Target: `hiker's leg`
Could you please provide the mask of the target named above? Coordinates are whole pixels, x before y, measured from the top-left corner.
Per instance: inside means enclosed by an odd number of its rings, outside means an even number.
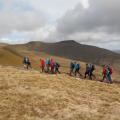
[[[55,67],[54,73],[57,74],[58,73],[58,69],[56,68]]]
[[[27,71],[29,68],[28,63],[27,65]]]
[[[50,67],[50,73],[52,73],[52,67]]]
[[[77,75],[77,71],[76,69],[74,75],[76,76]]]
[[[51,72],[53,75],[54,71],[54,67],[51,67]]]
[[[90,72],[90,77],[92,81],[93,72]]]
[[[82,74],[80,72],[80,68],[78,71],[79,76],[82,77]]]
[[[26,64],[24,64],[24,69],[26,69]]]
[[[51,71],[49,67],[49,64],[47,67],[47,72],[49,73]]]
[[[80,71],[79,69],[77,72],[80,78],[80,75],[81,77]]]
[[[85,74],[84,78],[86,78],[87,72],[85,72]]]
[[[72,76],[73,70],[74,69],[70,69],[70,76]]]
[[[59,68],[57,68],[57,73],[60,74]]]
[[[114,83],[112,81],[111,75],[108,76],[110,84]]]
[[[41,65],[41,72],[43,72],[43,67]]]
[[[91,81],[92,79],[92,75],[90,73],[89,78]]]
[[[105,80],[106,76],[104,74],[103,78],[103,82]]]
[[[29,63],[29,68],[32,69],[31,63]]]
[[[42,72],[44,72],[44,67],[42,65]]]
[[[105,78],[105,76],[104,74],[102,80],[100,80],[100,82],[104,82]]]
[[[58,67],[58,71],[59,75],[61,72],[60,72]]]
[[[79,76],[80,77],[79,69],[78,71],[77,69],[77,73]]]
[[[94,77],[95,80],[96,78],[96,77],[92,72],[92,76]]]
[[[106,82],[109,83],[110,83],[109,78],[108,74],[107,76],[106,74]]]
[[[49,73],[49,65],[47,65],[47,73]]]
[[[89,79],[92,80],[92,72],[90,70],[89,75]]]
[[[87,78],[87,74],[89,77],[89,73],[87,71],[85,74],[85,78]]]
[[[83,76],[80,72],[79,70],[79,72],[81,77],[83,77]]]

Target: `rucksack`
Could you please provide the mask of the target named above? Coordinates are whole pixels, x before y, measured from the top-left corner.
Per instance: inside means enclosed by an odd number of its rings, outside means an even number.
[[[29,58],[27,56],[25,59],[26,64],[27,63],[29,63]]]
[[[76,69],[79,69],[80,68],[80,64],[77,64],[76,67]]]
[[[70,67],[73,68],[75,67],[74,63],[71,62],[71,63]]]
[[[49,65],[49,59],[46,59],[46,65]]]
[[[92,65],[92,70],[95,70],[95,65]]]
[[[57,62],[56,65],[59,69],[60,65],[59,62],[58,64]]]

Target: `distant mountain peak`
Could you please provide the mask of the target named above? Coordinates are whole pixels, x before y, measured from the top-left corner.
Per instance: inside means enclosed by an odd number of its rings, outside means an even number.
[[[58,43],[62,43],[65,44],[63,43],[72,44],[81,44],[79,43],[74,40],[63,40],[65,41],[61,41]]]

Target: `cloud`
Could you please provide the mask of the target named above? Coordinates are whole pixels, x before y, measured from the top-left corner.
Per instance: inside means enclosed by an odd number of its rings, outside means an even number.
[[[57,29],[57,33],[59,33],[59,36],[64,36],[64,39],[69,39],[69,38],[78,40],[80,42],[88,44],[97,45],[101,46],[102,47],[106,47],[106,45],[103,44],[106,43],[106,39],[108,41],[107,43],[107,48],[114,49],[114,47],[118,47],[118,43],[120,46],[120,37],[118,37],[120,33],[120,17],[119,13],[120,9],[120,1],[116,0],[89,0],[89,7],[86,9],[85,10],[81,4],[79,4],[72,10],[67,11],[65,15],[60,19],[58,20]],[[111,48],[111,43],[114,43],[112,47]]]
[[[95,31],[111,32],[116,32],[114,33],[120,32],[120,17],[119,13],[120,9],[120,1],[116,0],[102,0],[98,1],[94,0],[90,0],[89,5],[90,3],[90,7],[88,9],[84,9],[81,5],[82,4],[78,4],[74,9],[69,11],[58,21],[58,25],[57,28],[59,32],[62,32],[66,34],[77,32]]]
[[[0,38],[2,42],[10,42],[14,43],[18,42],[18,43],[22,42],[26,42],[26,39],[30,41],[30,40],[35,39],[45,40],[47,35],[50,34],[52,34],[51,30],[55,27],[55,20],[62,16],[68,9],[72,9],[79,1],[80,0],[71,0],[71,2],[69,2],[69,0],[64,1],[64,0],[59,1],[53,0],[52,1],[52,2],[49,0],[29,0],[29,3],[28,0],[0,0]],[[50,27],[51,25],[51,29]],[[29,37],[26,37],[27,36]]]
[[[85,3],[87,3],[87,0],[29,0],[29,3],[37,10],[47,11],[45,12],[50,15],[53,21],[54,20],[55,20],[61,17],[66,11],[74,8],[74,6],[80,2],[85,6]]]
[[[47,20],[47,18],[43,12],[35,10],[30,4],[25,2],[26,1],[20,0],[3,0],[5,1],[1,1],[2,7],[0,11],[0,36],[3,36],[7,34],[11,33],[15,31],[23,32],[24,31],[30,31],[42,27],[46,24]]]
[[[120,17],[119,13],[120,9],[120,1],[116,0],[88,0],[74,0],[52,0],[52,2],[49,0],[28,0],[14,0],[1,0],[0,3],[0,35],[1,41],[5,42],[14,43],[22,43],[27,42],[33,40],[37,41],[36,40],[52,42],[64,40],[68,39],[72,39],[77,41],[81,43],[93,45],[102,47],[110,49],[119,49],[120,41]]]

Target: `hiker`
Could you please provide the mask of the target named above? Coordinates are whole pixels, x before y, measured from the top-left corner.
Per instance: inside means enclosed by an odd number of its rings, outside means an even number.
[[[80,65],[81,64],[77,63],[75,65],[75,75],[76,77],[78,73],[79,76],[83,76],[80,74]]]
[[[53,59],[51,59],[50,62],[50,66],[51,70],[50,68],[52,74],[54,74],[54,66],[55,68],[54,64],[55,64]]]
[[[55,62],[54,66],[54,70],[55,74],[59,73],[60,75],[59,67],[60,69],[60,64],[57,62]]]
[[[49,70],[50,64],[50,60],[47,58],[45,62],[46,68],[46,72],[49,73],[50,69]]]
[[[41,71],[44,72],[45,70],[45,60],[44,59],[40,59],[40,63]]]
[[[93,73],[95,69],[95,65],[94,64],[90,64],[90,69],[89,73],[89,77],[92,81],[92,75],[95,79],[96,78],[94,74]]]
[[[23,63],[24,65],[24,69],[25,67],[28,71],[29,67],[32,68],[31,65],[31,63],[28,57],[24,57]]]
[[[107,80],[111,85],[113,83],[112,80],[111,76],[113,71],[112,72],[112,68],[109,64],[106,68],[106,76]]]
[[[75,64],[77,63],[73,62],[75,63],[71,62],[70,65],[70,76],[72,76],[72,73],[74,72]]]
[[[106,78],[106,65],[103,65],[103,73],[102,71],[103,78],[101,82],[103,82]]]
[[[24,57],[23,62],[24,68],[26,68],[26,57]]]
[[[91,67],[90,69],[90,64],[86,64],[86,65],[85,77],[84,78],[88,77],[86,76],[88,75],[90,79],[90,73]]]
[[[105,81],[106,79],[108,83],[109,82],[111,85],[113,83],[112,80],[111,76],[113,72],[112,67],[109,65],[105,65],[104,67],[103,65],[103,70],[102,75],[103,73],[103,78],[101,82]]]

